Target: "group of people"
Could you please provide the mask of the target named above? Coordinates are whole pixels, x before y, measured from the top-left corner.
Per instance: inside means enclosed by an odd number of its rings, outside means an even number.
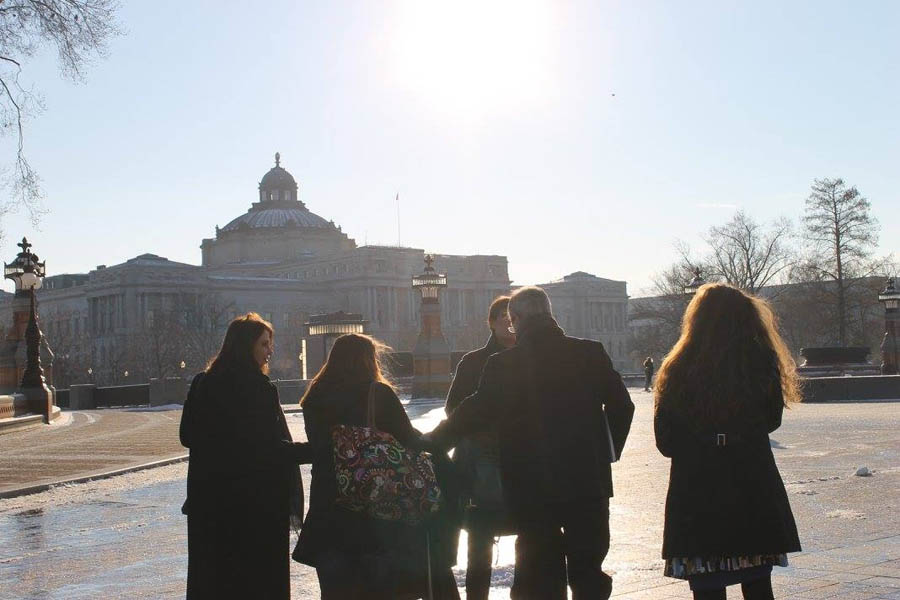
[[[185,513],[188,521],[188,598],[290,598],[289,557],[316,568],[322,599],[460,598],[453,573],[460,527],[468,531],[467,599],[488,598],[494,537],[516,534],[512,599],[565,599],[569,587],[576,599],[609,598],[613,581],[601,568],[610,546],[609,506],[613,491],[611,465],[623,454],[635,407],[601,343],[566,336],[553,317],[549,299],[542,289],[528,286],[493,302],[487,319],[492,334],[485,347],[467,354],[459,364],[446,403],[447,418],[426,435],[414,429],[379,361],[382,345],[367,335],[349,334],[338,338],[301,400],[308,443],[293,442],[274,386],[265,375],[273,347],[273,327],[253,312],[232,321],[220,352],[192,382],[181,423],[181,441],[190,451]],[[681,337],[663,361],[655,380],[654,426],[658,451],[672,459],[662,549],[666,576],[688,580],[695,599],[724,600],[728,585],[740,584],[746,599],[772,599],[771,568],[787,564],[787,553],[801,550],[797,530],[767,436],[780,426],[783,408],[800,398],[792,359],[778,332],[768,303],[725,284],[706,284],[695,295],[684,314]],[[335,429],[368,426],[386,434],[409,452],[429,457],[440,492],[440,507],[421,523],[383,520],[347,508],[339,501],[350,482],[336,467]],[[310,505],[306,516],[298,465],[313,464]],[[297,545],[289,555],[289,529],[300,527]]]

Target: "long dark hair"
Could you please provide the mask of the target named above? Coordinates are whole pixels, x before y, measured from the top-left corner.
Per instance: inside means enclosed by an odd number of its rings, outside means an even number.
[[[228,327],[220,350],[216,356],[209,361],[206,369],[206,373],[215,373],[230,370],[255,370],[267,374],[268,370],[267,364],[260,367],[254,358],[253,351],[255,344],[266,331],[274,337],[274,327],[257,313],[251,312],[233,319]]]
[[[659,370],[655,386],[655,409],[665,406],[683,413],[700,423],[711,424],[739,414],[770,391],[774,385],[780,385],[785,405],[800,400],[800,391],[793,358],[779,333],[774,312],[766,300],[747,294],[731,285],[718,283],[701,286],[688,306],[683,317],[680,338],[665,358]]]
[[[370,336],[361,334],[345,334],[336,339],[325,363],[309,384],[300,402],[301,406],[315,390],[329,387],[342,383],[380,382],[390,386],[392,385],[384,373],[381,358],[389,347]]]

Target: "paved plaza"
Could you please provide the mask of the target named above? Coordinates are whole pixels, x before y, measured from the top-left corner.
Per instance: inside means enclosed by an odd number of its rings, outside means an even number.
[[[775,571],[776,598],[900,599],[900,402],[800,405],[785,413],[783,427],[773,435],[772,443],[798,523],[804,552],[791,556],[791,567]],[[0,500],[0,598],[183,598],[186,567],[186,523],[179,510],[184,497],[185,464],[181,463],[87,483],[57,487],[38,494]],[[611,507],[612,548],[605,566],[614,576],[614,597],[631,599],[691,598],[687,585],[661,576],[662,561],[659,557],[668,462],[654,450],[652,427],[652,401],[649,394],[631,391],[637,407],[631,436],[622,460],[614,466],[616,494]],[[30,437],[28,446],[13,448],[13,434],[0,437],[1,485],[8,486],[14,474],[21,485],[29,477],[10,464],[10,457],[37,457],[41,478],[52,477],[52,466],[44,464],[55,439],[54,456],[71,452],[68,473],[79,459],[92,468],[109,469],[144,456],[178,453],[177,428],[180,411],[128,413],[157,422],[155,438],[162,454],[152,452],[146,424],[135,429],[133,442],[123,430],[106,436],[117,449],[103,452],[103,419],[111,425],[123,411],[75,412],[70,423],[44,432],[46,444]],[[499,545],[491,598],[507,598],[512,577],[513,538],[503,538]],[[292,563],[293,598],[318,598],[318,587],[312,569]],[[443,413],[439,402],[407,406],[419,429],[430,430]],[[295,413],[287,417],[296,439],[303,439],[303,417]],[[60,441],[81,426],[84,443],[67,446]],[[863,465],[875,472],[871,477],[856,477],[853,472]],[[741,597],[737,588],[730,590],[729,599]],[[308,490],[309,468],[303,470]],[[96,419],[90,424],[83,423],[84,416]],[[464,569],[456,572],[462,585]]]
[[[66,412],[52,425],[0,435],[0,495],[20,488],[85,477],[185,455],[186,451],[177,439],[181,410],[120,409]]]

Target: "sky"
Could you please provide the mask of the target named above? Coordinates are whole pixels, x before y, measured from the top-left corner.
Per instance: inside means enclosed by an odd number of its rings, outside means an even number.
[[[760,221],[799,217],[814,178],[841,177],[868,198],[881,225],[879,253],[900,252],[900,41],[896,34],[900,2],[559,1],[501,0],[407,1],[125,2],[118,15],[125,34],[110,43],[108,57],[94,61],[81,84],[61,78],[51,50],[26,63],[22,79],[43,93],[45,111],[26,124],[26,152],[43,179],[45,214],[36,227],[24,212],[3,217],[2,259],[12,261],[25,234],[53,274],[81,272],[150,252],[178,261],[200,264],[200,241],[248,209],[277,150],[300,186],[300,197],[311,211],[333,221],[360,244],[401,244],[444,254],[505,254],[514,284],[540,284],[579,270],[627,282],[630,295],[640,295],[676,257],[673,243],[680,239],[699,250],[705,232],[742,209]],[[0,143],[0,163],[12,156],[9,136]]]

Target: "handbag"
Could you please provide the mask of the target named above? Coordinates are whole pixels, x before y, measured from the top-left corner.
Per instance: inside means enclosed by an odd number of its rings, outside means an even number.
[[[363,513],[372,518],[390,521],[403,521],[411,525],[419,524],[429,516],[438,512],[441,501],[441,491],[437,484],[433,463],[428,453],[409,450],[388,433],[376,429],[374,415],[374,395],[376,382],[369,387],[367,402],[367,426],[336,425],[332,429],[333,454],[337,489],[336,505],[351,511]]]

